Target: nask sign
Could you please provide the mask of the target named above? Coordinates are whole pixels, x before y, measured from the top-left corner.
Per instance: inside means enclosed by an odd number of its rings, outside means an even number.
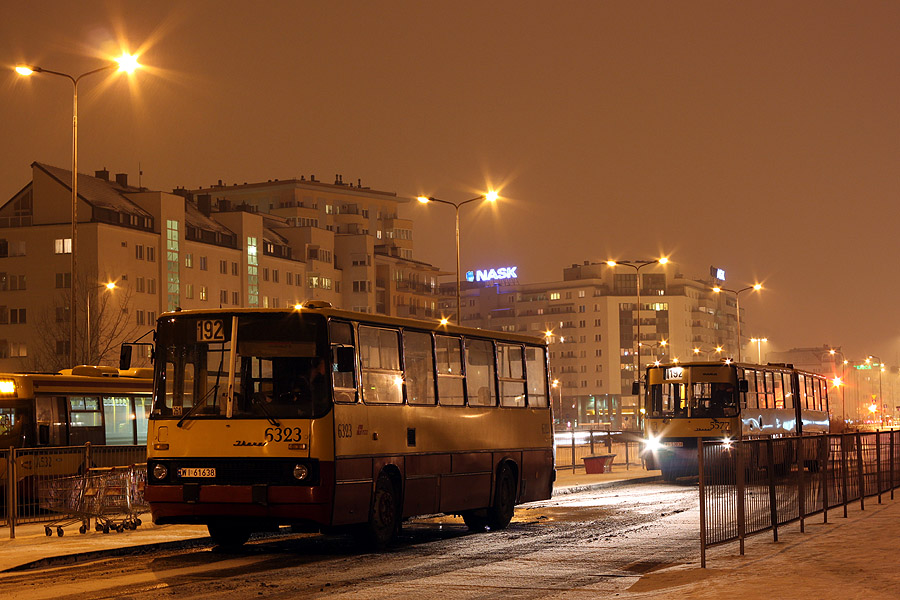
[[[495,269],[494,268],[482,270],[466,271],[466,280],[470,282],[487,282],[496,280],[517,279],[516,266],[510,267],[503,267]]]

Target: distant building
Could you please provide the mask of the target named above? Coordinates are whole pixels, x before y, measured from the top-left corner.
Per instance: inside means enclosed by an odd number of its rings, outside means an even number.
[[[519,285],[514,278],[466,283],[463,292],[463,321],[464,325],[543,336],[550,342],[551,377],[559,381],[553,399],[559,425],[572,427],[609,422],[613,427],[636,428],[639,422],[638,399],[632,393],[632,383],[635,379],[635,343],[640,317],[641,372],[657,358],[662,361],[737,358],[737,308],[733,293],[717,294],[712,291],[713,281],[701,277],[687,278],[673,265],[650,265],[641,271],[641,308],[637,311],[637,276],[633,269],[586,261],[564,269],[562,281]]]
[[[77,362],[115,362],[119,343],[136,338],[152,330],[159,313],[179,308],[284,307],[309,299],[325,300],[345,308],[400,316],[437,317],[441,299],[438,278],[448,273],[413,258],[412,222],[398,217],[398,206],[405,201],[392,193],[344,183],[339,175],[333,184],[306,179],[227,186],[221,184],[198,190],[153,191],[129,184],[126,173],[114,176],[104,169],[91,176],[80,173],[77,242]],[[71,171],[36,162],[32,164],[32,180],[0,208],[0,370],[53,370],[68,367],[71,275]],[[108,281],[117,285],[111,292],[103,286]]]

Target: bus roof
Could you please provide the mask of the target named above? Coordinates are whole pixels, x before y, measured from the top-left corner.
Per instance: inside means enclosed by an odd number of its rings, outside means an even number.
[[[800,372],[825,378],[827,376],[818,373],[796,368],[793,365],[785,363],[769,363],[764,365],[752,363],[739,362],[719,360],[720,361],[675,362],[655,364],[648,365],[647,369],[662,368],[670,368],[679,367],[683,368],[694,367],[732,367],[748,369],[790,370]]]
[[[179,319],[184,317],[256,314],[289,314],[297,312],[322,315],[327,318],[331,317],[375,324],[388,325],[432,331],[436,333],[446,333],[503,340],[542,346],[546,346],[546,339],[540,337],[447,324],[443,324],[439,321],[413,319],[335,309],[328,302],[307,302],[299,308],[278,308],[196,309],[168,312],[159,315],[159,321],[171,318]]]

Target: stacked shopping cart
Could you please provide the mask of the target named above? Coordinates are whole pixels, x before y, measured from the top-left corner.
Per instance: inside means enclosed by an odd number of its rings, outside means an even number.
[[[61,514],[59,518],[45,526],[46,535],[51,536],[55,527],[58,536],[62,536],[66,526],[78,523],[80,533],[85,534],[90,528],[90,521],[94,518],[96,530],[108,533],[112,530],[119,532],[129,529],[136,529],[141,523],[139,515],[148,509],[143,496],[147,473],[145,464],[123,467],[100,467],[88,469],[85,474],[42,481],[39,490],[40,508]]]

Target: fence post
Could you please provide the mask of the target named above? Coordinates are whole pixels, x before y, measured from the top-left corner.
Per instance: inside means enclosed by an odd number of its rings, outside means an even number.
[[[805,481],[804,438],[798,436],[796,445],[793,446],[797,449],[793,454],[794,462],[797,468],[798,476],[797,488],[798,506],[798,512],[800,523],[800,532],[805,534]]]
[[[606,439],[607,453],[612,453],[612,448],[611,429],[611,425],[607,423],[606,428]]]
[[[14,539],[17,513],[17,489],[18,487],[16,477],[16,448],[11,446],[9,450],[7,469],[8,497],[7,507],[8,515],[8,521],[10,533],[9,535],[10,539]]]
[[[745,485],[744,460],[744,452],[745,444],[743,440],[738,440],[735,448],[736,454],[736,471],[735,475],[737,487],[737,504],[738,532],[740,547],[740,555],[744,556],[745,536],[746,532],[745,523]]]
[[[630,442],[626,434],[623,433],[623,437],[625,440],[625,464],[626,470],[629,470],[629,461],[630,463],[629,448]]]
[[[572,470],[574,476],[576,465],[576,457],[575,434],[575,430],[573,429],[571,433],[571,448]]]
[[[848,462],[847,459],[848,434],[842,432],[841,437],[841,466],[842,488],[843,512],[844,519],[848,517],[848,506],[849,484]]]
[[[589,431],[590,449],[590,454],[593,455],[595,454],[594,441],[594,429],[592,426]]]
[[[774,466],[774,455],[773,440],[770,438],[766,438],[767,467],[769,483],[769,491],[770,519],[773,532],[773,541],[778,542],[778,528],[777,505]]]
[[[882,472],[881,449],[881,431],[877,430],[875,435],[876,441],[876,484],[878,500],[878,504],[882,504],[882,479],[883,481]]]
[[[857,456],[857,461],[859,485],[860,505],[860,509],[864,511],[865,487],[865,480],[862,441],[861,433],[857,430],[856,434]]]
[[[817,453],[817,462],[819,457],[824,457],[822,464],[818,469],[821,474],[821,478],[823,493],[823,522],[827,524],[828,520],[829,497],[828,493],[829,485],[829,475],[830,471],[829,467],[831,452],[831,442],[832,438],[826,433],[818,444]]]
[[[898,431],[891,431],[889,440],[890,440],[889,446],[890,456],[889,464],[890,472],[890,487],[891,499],[894,500],[894,494],[895,482],[894,477],[895,465],[894,461],[895,447],[895,438]]]
[[[700,517],[701,558],[701,568],[706,568],[706,521],[705,498],[705,482],[703,454],[703,438],[698,438],[698,469],[699,473]]]

